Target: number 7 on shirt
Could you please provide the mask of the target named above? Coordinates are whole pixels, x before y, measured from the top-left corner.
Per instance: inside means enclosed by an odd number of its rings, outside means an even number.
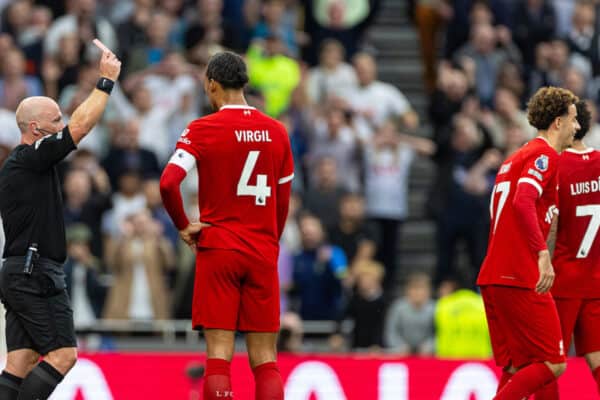
[[[494,223],[493,232],[495,232],[498,222],[507,199],[510,191],[510,184],[509,180],[504,182],[501,182],[495,185],[492,190],[492,195],[490,203],[490,216]],[[498,203],[497,211],[497,215],[494,215],[494,201],[496,193],[500,193],[500,197]]]
[[[582,205],[576,207],[576,217],[592,216],[590,220],[577,253],[577,258],[586,258],[596,237],[598,230],[600,227],[600,205]]]

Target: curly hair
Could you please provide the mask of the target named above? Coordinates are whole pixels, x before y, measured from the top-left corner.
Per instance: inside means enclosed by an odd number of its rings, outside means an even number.
[[[539,130],[547,130],[556,118],[568,113],[568,109],[571,104],[575,104],[579,99],[570,91],[566,89],[555,87],[542,87],[533,96],[528,103],[528,120],[530,124]]]
[[[577,115],[577,120],[580,126],[580,128],[574,136],[574,140],[582,140],[590,129],[591,121],[591,113],[589,108],[587,104],[584,100],[581,100],[576,103]]]
[[[206,72],[206,79],[212,79],[221,84],[224,89],[242,89],[249,80],[246,65],[242,57],[232,52],[225,51],[216,54],[211,57],[208,64]]]

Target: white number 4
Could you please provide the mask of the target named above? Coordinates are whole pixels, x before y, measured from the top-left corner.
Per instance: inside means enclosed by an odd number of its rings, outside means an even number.
[[[260,151],[250,151],[244,164],[243,170],[237,186],[237,196],[255,196],[255,204],[259,206],[266,206],[266,198],[271,196],[271,188],[267,184],[267,175],[263,174],[258,174],[257,176],[256,185],[249,185],[249,181],[253,172],[260,153]]]
[[[600,227],[600,205],[585,205],[576,207],[576,216],[580,217],[585,216],[591,216],[591,218],[577,253],[576,258],[586,258],[595,239]]]

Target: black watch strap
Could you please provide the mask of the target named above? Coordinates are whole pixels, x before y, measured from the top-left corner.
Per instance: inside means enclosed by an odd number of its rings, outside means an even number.
[[[96,85],[96,88],[110,95],[111,92],[114,86],[114,81],[104,77],[101,77],[98,81]]]

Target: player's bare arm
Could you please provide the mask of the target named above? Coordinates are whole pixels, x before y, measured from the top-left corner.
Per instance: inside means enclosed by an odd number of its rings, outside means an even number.
[[[74,143],[77,144],[84,138],[100,119],[108,101],[110,89],[106,90],[95,88],[85,101],[76,108],[72,115],[68,125]],[[99,67],[100,77],[109,81],[103,81],[112,88],[120,73],[121,65],[121,61],[108,49],[104,45]]]
[[[555,274],[554,269],[551,263],[551,258],[550,253],[548,249],[539,252],[538,257],[539,279],[536,285],[536,292],[542,294],[548,292],[552,286],[555,278]]]
[[[554,254],[554,248],[555,250],[557,232],[558,224],[558,218],[560,217],[556,214],[552,220],[552,223],[550,229],[547,240],[547,246],[551,256]]]

